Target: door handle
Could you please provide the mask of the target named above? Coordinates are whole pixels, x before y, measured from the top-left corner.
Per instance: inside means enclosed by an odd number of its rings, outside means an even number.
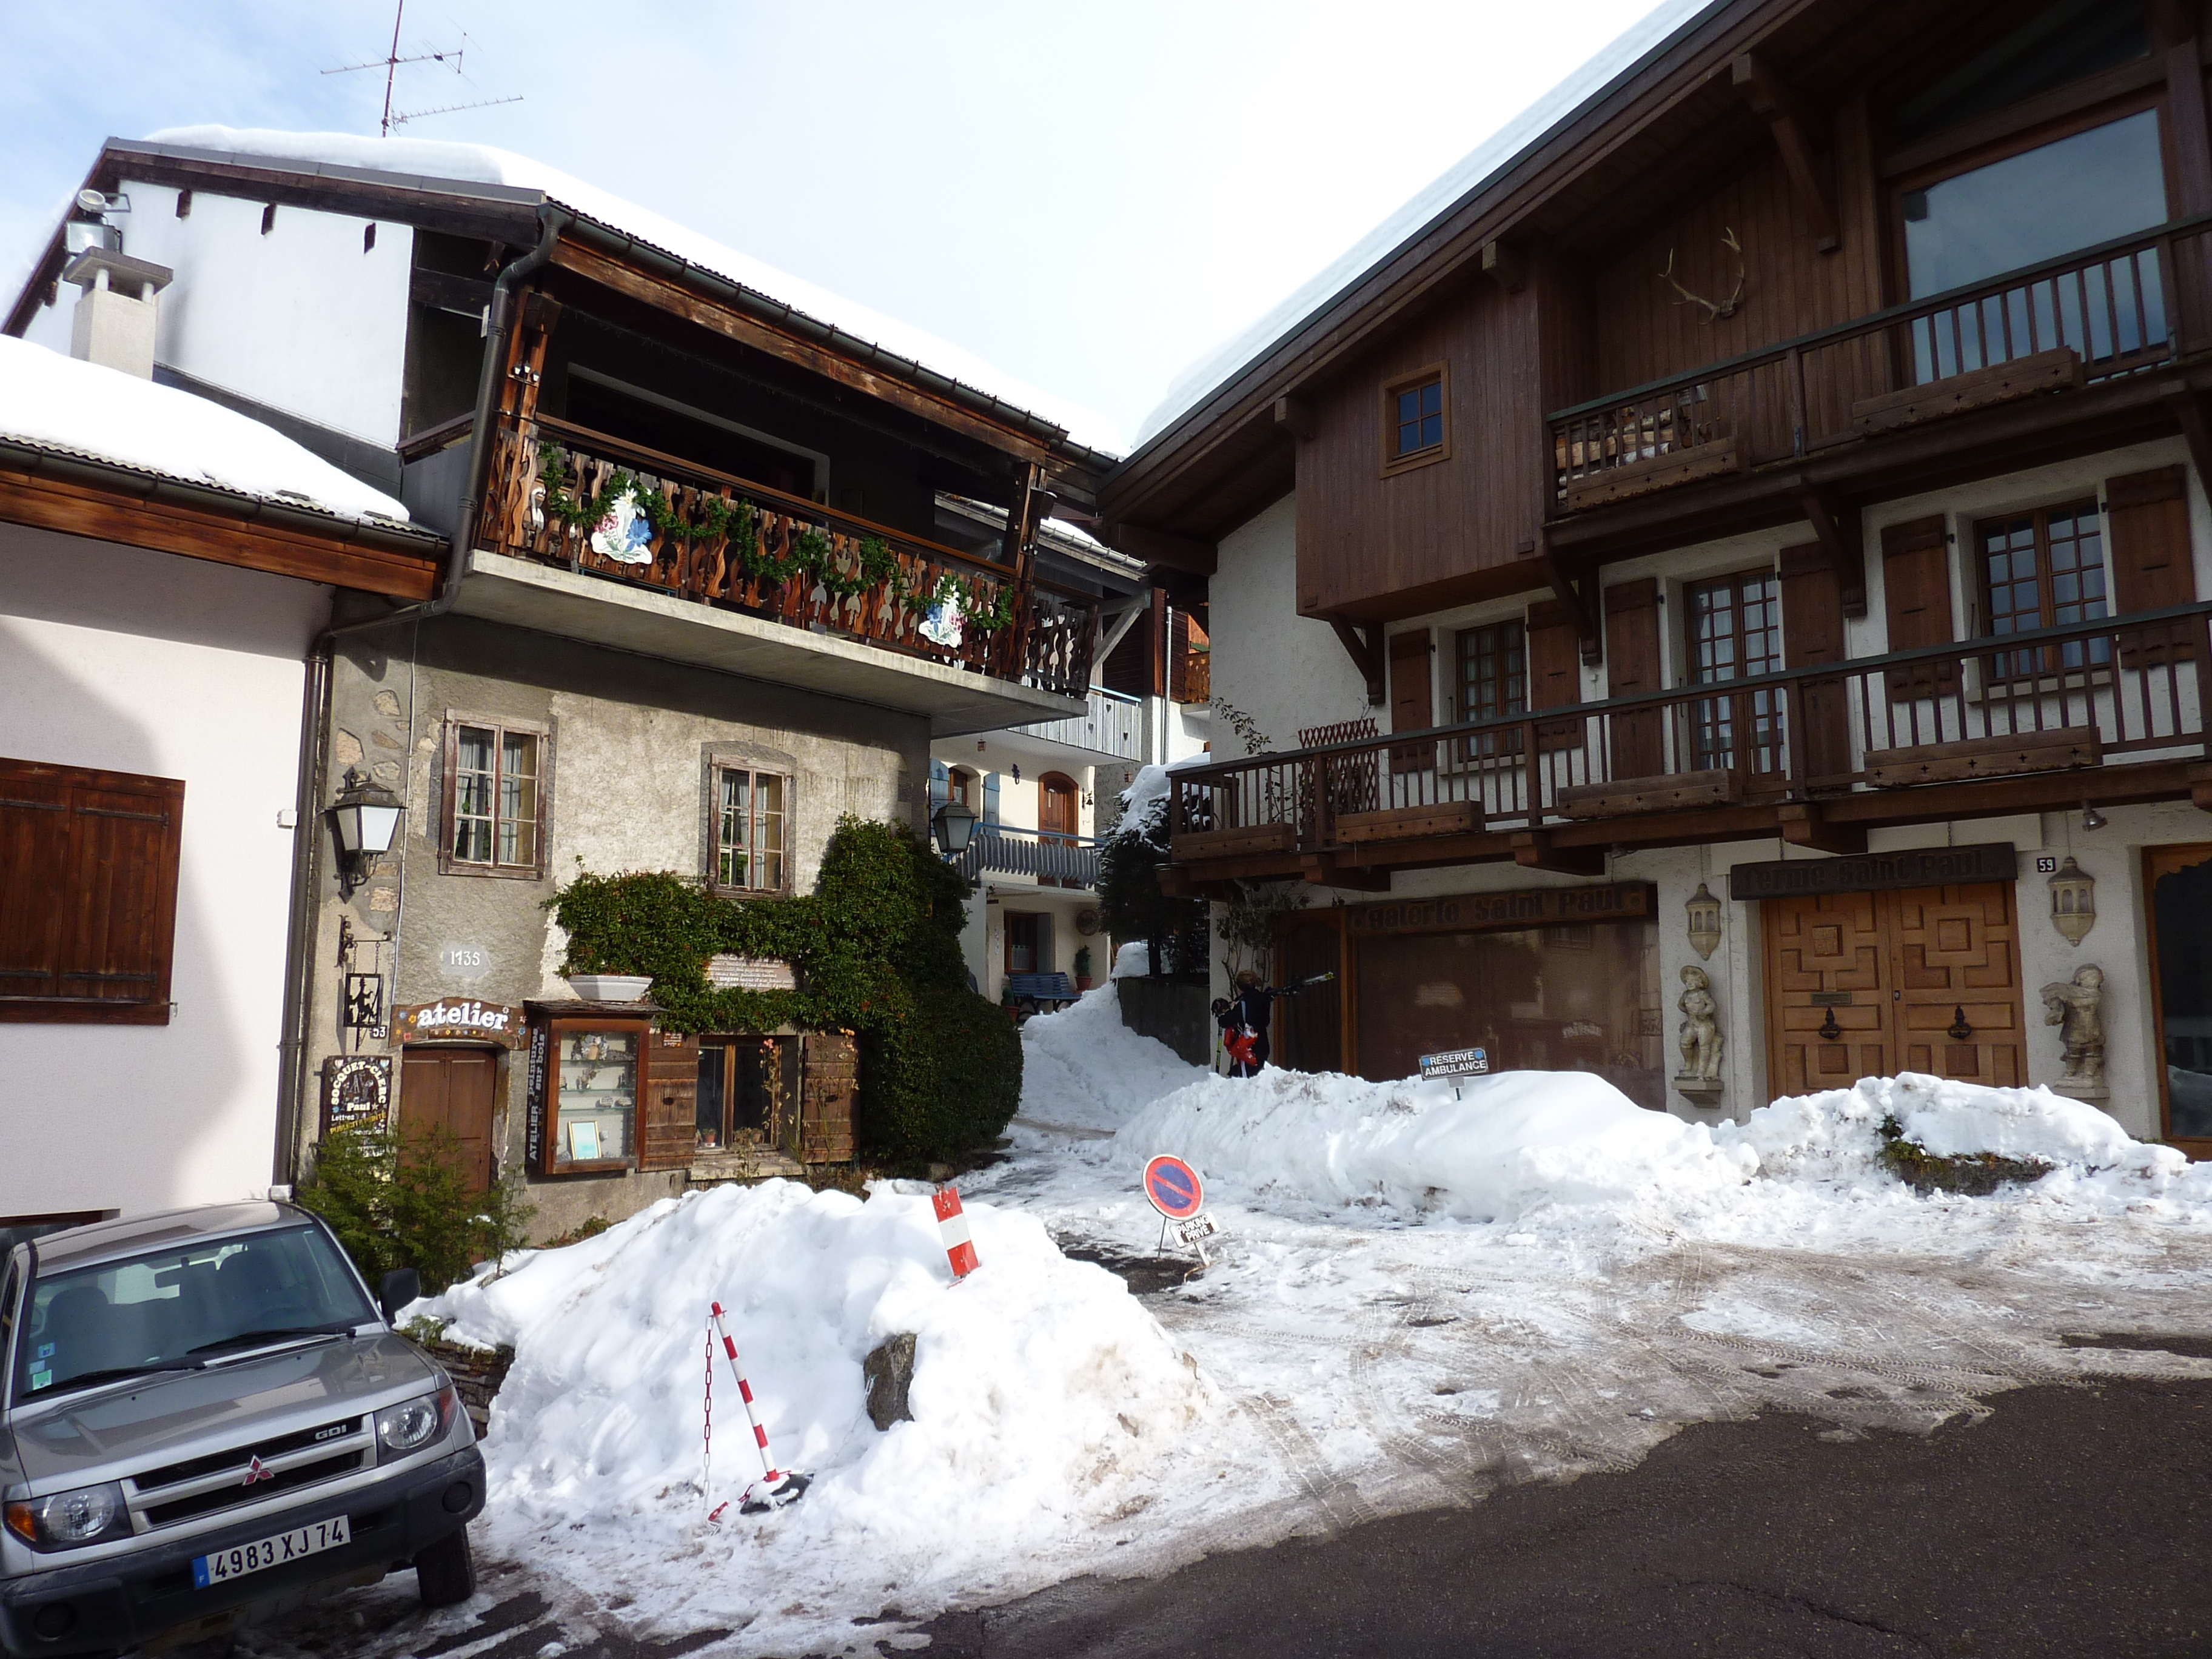
[[[1836,1020],[1833,1006],[1826,1008],[1825,1019],[1816,1034],[1826,1041],[1832,1042],[1839,1039],[1844,1032]]]
[[[1954,1018],[1953,1023],[1947,1030],[1947,1034],[1957,1042],[1963,1042],[1973,1036],[1973,1030],[1964,1014],[1962,1004],[1954,1006]]]

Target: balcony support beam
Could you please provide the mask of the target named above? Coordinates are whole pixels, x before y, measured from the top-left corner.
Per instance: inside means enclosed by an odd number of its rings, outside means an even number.
[[[1747,52],[1735,58],[1731,65],[1731,82],[1755,113],[1768,125],[1786,172],[1823,254],[1835,252],[1841,246],[1841,233],[1829,171],[1816,154],[1824,125],[1808,104],[1760,58]]]
[[[1565,846],[1559,844],[1549,831],[1539,830],[1514,833],[1509,839],[1515,861],[1520,867],[1574,875],[1600,875],[1605,873],[1606,853],[1603,846]]]
[[[1580,647],[1583,664],[1595,666],[1603,661],[1602,636],[1596,622],[1595,571],[1578,582],[1572,579],[1558,556],[1547,551],[1540,556],[1539,567],[1555,597],[1573,622]]]
[[[1384,667],[1382,645],[1382,627],[1377,623],[1364,632],[1358,626],[1337,616],[1328,618],[1330,625],[1365,681],[1369,704],[1379,706],[1385,701]]]
[[[1800,489],[1799,502],[1836,575],[1845,617],[1862,619],[1868,614],[1861,513],[1857,505],[1826,490],[1809,486]]]
[[[1819,805],[1809,803],[1787,803],[1776,809],[1780,838],[1788,844],[1837,854],[1863,854],[1867,850],[1867,827],[1863,824],[1835,824],[1828,821]]]

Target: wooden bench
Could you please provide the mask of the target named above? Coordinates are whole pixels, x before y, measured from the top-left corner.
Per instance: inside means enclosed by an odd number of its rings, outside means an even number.
[[[1651,458],[1600,470],[1567,482],[1563,506],[1570,512],[1609,504],[1697,480],[1740,471],[1741,459],[1737,440],[1731,437],[1674,449]]]
[[[1864,775],[1871,787],[1887,788],[2098,766],[2101,760],[2100,739],[2096,726],[2086,726],[1868,751]]]
[[[1334,820],[1335,839],[1343,843],[1377,842],[1483,832],[1486,811],[1478,801],[1458,801],[1339,815]]]
[[[1896,429],[1928,421],[2046,392],[2075,389],[2084,384],[2081,360],[2073,349],[2062,347],[1981,369],[1966,372],[1903,390],[1856,401],[1850,407],[1853,422],[1869,434]]]
[[[1291,825],[1277,823],[1177,834],[1171,837],[1171,860],[1177,864],[1235,856],[1287,853],[1296,850],[1295,831]]]
[[[1720,769],[1622,780],[1561,788],[1557,793],[1553,809],[1562,817],[1571,818],[1599,818],[1735,803],[1739,797],[1739,775],[1732,769]]]

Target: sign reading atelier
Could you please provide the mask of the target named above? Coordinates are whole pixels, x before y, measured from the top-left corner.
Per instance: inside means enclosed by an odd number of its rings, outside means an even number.
[[[511,1048],[520,1047],[523,1039],[524,1014],[520,1009],[467,999],[443,999],[431,1003],[400,1007],[395,1011],[394,1027],[402,1043],[456,1040],[493,1042]]]
[[[2011,843],[1987,843],[1964,847],[1906,849],[1882,854],[1740,864],[1730,869],[1730,897],[1739,901],[1820,894],[1875,891],[2017,880],[2018,863],[2015,848]]]
[[[1468,894],[1436,898],[1347,907],[1346,930],[1353,935],[1426,932],[1517,929],[1581,922],[1644,918],[1654,914],[1655,886],[1649,883],[1628,882],[1586,886],[1544,888]]]

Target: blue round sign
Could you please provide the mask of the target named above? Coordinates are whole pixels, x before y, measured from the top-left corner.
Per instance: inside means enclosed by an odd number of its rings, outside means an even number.
[[[1163,1154],[1150,1159],[1143,1172],[1143,1187],[1147,1198],[1156,1210],[1170,1220],[1184,1221],[1196,1215],[1203,1206],[1203,1182],[1195,1170],[1187,1163],[1176,1156]]]

